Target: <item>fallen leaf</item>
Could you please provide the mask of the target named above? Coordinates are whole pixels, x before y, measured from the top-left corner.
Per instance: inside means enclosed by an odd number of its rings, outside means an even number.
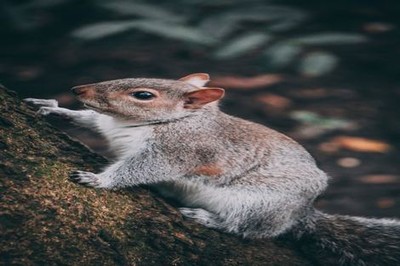
[[[340,158],[337,162],[338,165],[345,168],[353,168],[358,166],[362,163],[361,162],[359,159],[350,157],[346,157],[344,158]]]
[[[394,206],[395,203],[393,199],[387,198],[380,198],[376,203],[376,205],[380,208],[389,208],[393,206]]]
[[[179,232],[175,232],[174,235],[177,238],[186,243],[188,243],[192,245],[193,245],[193,241],[190,239],[184,234]]]
[[[374,184],[387,184],[396,183],[400,181],[400,180],[399,176],[389,175],[381,174],[379,175],[369,175],[363,176],[359,178],[359,181],[363,183]]]
[[[341,136],[333,139],[331,142],[341,148],[343,148],[354,151],[361,152],[377,152],[384,153],[388,152],[391,148],[392,147],[388,144],[382,141],[378,140],[374,140],[360,137]]]
[[[364,30],[370,33],[380,33],[390,31],[394,29],[395,27],[394,25],[382,22],[373,22],[371,23],[366,23],[363,27]]]
[[[293,92],[291,94],[298,97],[305,98],[315,99],[316,98],[321,98],[325,97],[330,96],[330,92],[328,89],[322,88],[312,88],[308,89],[300,89]]]
[[[278,95],[270,93],[267,93],[257,97],[257,100],[275,109],[283,109],[287,108],[292,104],[291,100],[285,97]]]
[[[320,151],[328,153],[333,153],[338,151],[339,149],[339,148],[336,144],[329,142],[323,142],[325,143],[321,143],[318,147]]]
[[[225,76],[217,77],[213,79],[210,83],[211,86],[221,87],[225,88],[246,89],[255,89],[273,85],[282,81],[283,80],[282,76],[274,74],[267,74],[263,75],[260,75],[252,77],[245,77]]]

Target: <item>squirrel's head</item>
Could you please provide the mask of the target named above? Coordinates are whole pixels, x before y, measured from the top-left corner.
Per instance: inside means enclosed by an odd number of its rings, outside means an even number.
[[[178,80],[153,79],[143,78],[122,79],[72,87],[73,92],[81,102],[83,102],[86,106],[99,112],[139,122],[174,119],[186,116],[190,113],[201,111],[216,105],[216,102],[224,96],[224,90],[220,88],[204,87],[209,80],[209,75],[204,73],[196,73],[184,77]]]

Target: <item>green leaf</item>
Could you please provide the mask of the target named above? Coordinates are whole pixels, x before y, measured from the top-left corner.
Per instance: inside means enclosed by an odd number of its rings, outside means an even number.
[[[298,45],[288,42],[278,42],[273,45],[265,50],[264,55],[267,59],[269,64],[275,67],[283,67],[288,65],[294,61],[298,55],[302,52],[302,48]]]
[[[298,44],[307,45],[327,45],[350,44],[354,44],[366,42],[368,40],[364,35],[356,33],[342,33],[338,32],[340,33],[321,33],[305,36],[300,37],[292,39],[292,41]]]
[[[150,33],[167,38],[179,40],[198,44],[207,45],[211,45],[216,43],[217,41],[216,39],[209,36],[202,31],[194,27],[181,25],[176,23],[167,23],[162,21],[148,20],[141,20],[136,22],[133,27],[139,30]]]
[[[106,9],[111,10],[120,14],[129,15],[133,15],[146,18],[171,22],[182,22],[186,20],[186,17],[181,14],[178,14],[168,10],[167,9],[156,5],[152,5],[147,3],[143,3],[130,1],[104,1],[98,5]]]
[[[322,52],[314,52],[310,53],[303,58],[298,68],[300,72],[304,75],[312,77],[319,76],[326,74],[334,70],[338,64],[338,57],[333,54],[320,51]]]
[[[354,126],[354,123],[348,120],[339,118],[322,116],[316,113],[309,111],[304,111],[306,110],[300,111],[294,111],[290,113],[290,117],[295,120],[296,120],[301,123],[309,125],[317,126],[324,129],[344,129],[349,128]]]
[[[233,40],[229,42],[224,46],[217,50],[214,54],[215,57],[221,59],[227,59],[237,57],[242,55],[261,46],[269,41],[271,37],[264,33],[258,33],[248,33],[238,37]]]
[[[137,22],[135,19],[130,21],[115,21],[101,22],[84,26],[75,30],[71,34],[72,36],[83,40],[93,40],[102,38],[124,32],[133,28],[133,27]]]
[[[71,33],[72,36],[84,40],[93,40],[102,38],[128,31],[133,29],[149,33],[170,39],[174,39],[198,44],[207,45],[215,44],[216,40],[208,36],[203,32],[193,27],[185,26],[175,23],[168,23],[164,21],[146,20],[141,20],[113,21],[97,23],[85,26],[76,30]]]

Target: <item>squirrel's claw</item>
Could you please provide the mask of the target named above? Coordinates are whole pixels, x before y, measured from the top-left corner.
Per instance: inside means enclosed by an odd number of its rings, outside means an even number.
[[[218,218],[215,214],[203,209],[199,208],[179,208],[179,210],[183,216],[194,220],[198,223],[199,223],[210,228],[220,228],[221,223]]]
[[[96,174],[90,172],[80,171],[73,171],[69,176],[69,178],[72,182],[80,184],[85,186],[92,187],[98,187],[100,184],[99,179]]]
[[[54,108],[52,107],[40,107],[38,111],[37,112],[38,116],[39,115],[45,116],[51,114]]]

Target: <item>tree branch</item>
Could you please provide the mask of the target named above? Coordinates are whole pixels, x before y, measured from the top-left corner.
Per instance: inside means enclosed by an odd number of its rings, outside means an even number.
[[[128,190],[110,191],[89,189],[72,183],[67,180],[68,173],[76,169],[97,170],[106,164],[106,160],[54,128],[35,114],[32,110],[17,98],[16,94],[1,87],[0,94],[0,264],[17,264],[30,265],[34,264],[103,265],[241,265],[245,264],[258,265],[309,265],[308,261],[303,258],[289,245],[268,240],[243,240],[238,237],[214,231],[188,221],[184,221],[179,213],[172,207],[143,188]]]

